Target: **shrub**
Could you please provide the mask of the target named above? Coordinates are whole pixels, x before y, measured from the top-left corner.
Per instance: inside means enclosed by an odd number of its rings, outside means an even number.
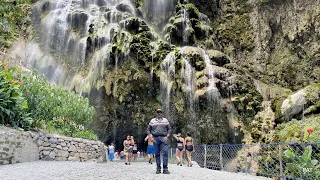
[[[29,117],[30,113],[27,113],[28,104],[27,100],[23,96],[22,90],[21,86],[22,82],[18,82],[15,78],[15,74],[20,70],[16,67],[9,65],[10,57],[5,61],[0,62],[0,119],[0,124],[9,125],[16,127],[20,127],[24,129],[29,129],[31,124],[33,120]]]
[[[319,179],[320,177],[320,169],[319,171],[320,166],[318,160],[314,159],[312,159],[312,146],[307,146],[305,149],[304,154],[300,155],[295,154],[292,150],[289,149],[283,152],[288,162],[286,164],[286,173],[290,174],[292,178],[311,179]]]
[[[22,77],[24,83],[22,86],[23,90],[27,92],[25,96],[29,103],[28,111],[31,115],[34,120],[38,121],[43,120],[47,121],[51,121],[57,119],[64,121],[64,123],[72,124],[73,123],[84,126],[93,120],[94,114],[94,108],[89,106],[88,99],[76,94],[71,93],[64,88],[53,85],[46,81],[44,77],[40,77],[34,73],[31,75],[26,75]]]
[[[30,0],[1,0],[0,3],[0,47],[5,46],[9,47],[14,40],[19,36],[19,32],[21,31],[25,31],[26,29],[25,25],[27,25],[28,18],[27,18],[29,13],[31,12],[31,5]]]

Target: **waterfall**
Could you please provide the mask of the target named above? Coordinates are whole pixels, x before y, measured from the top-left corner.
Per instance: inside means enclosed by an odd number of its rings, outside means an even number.
[[[161,99],[166,103],[162,103],[165,104],[165,114],[169,119],[170,113],[170,94],[172,86],[174,82],[175,70],[175,64],[176,58],[174,54],[174,52],[170,52],[166,57],[161,64],[160,80],[161,84],[161,88],[163,88],[162,92],[164,92],[162,95],[163,98]]]
[[[188,100],[189,100],[190,108],[191,111],[194,111],[194,94],[196,90],[195,77],[195,73],[192,66],[191,65],[187,59],[186,54],[187,56],[188,51],[186,47],[183,47],[181,48],[182,60],[181,77],[184,83],[185,87],[184,86],[184,91]]]
[[[183,19],[183,42],[186,44],[188,44],[190,35],[190,27],[189,23],[190,25],[190,19],[189,21],[188,15],[185,8],[183,10],[183,14],[181,15]]]
[[[208,99],[213,102],[220,102],[220,93],[217,87],[216,88],[215,79],[216,81],[215,74],[215,68],[211,63],[211,61],[209,57],[206,53],[204,49],[201,49],[202,54],[206,65],[206,75],[207,75],[209,80],[208,93]]]
[[[39,1],[34,4],[33,13],[33,21],[39,40],[35,39],[27,43],[19,42],[14,46],[11,54],[14,58],[22,60],[21,64],[27,67],[36,69],[39,74],[44,74],[49,81],[60,86],[64,86],[69,89],[77,89],[77,92],[82,92],[79,87],[85,88],[86,93],[94,85],[99,86],[103,85],[102,73],[106,73],[106,63],[110,62],[110,48],[113,38],[116,34],[119,41],[122,32],[123,36],[122,50],[129,50],[129,39],[125,32],[120,28],[120,24],[127,18],[135,15],[134,8],[130,0],[58,0],[56,1]],[[88,39],[92,39],[91,49],[93,50],[89,60],[87,53],[88,45]],[[117,56],[115,66],[118,66]],[[94,31],[95,37],[91,36]],[[123,55],[130,53],[127,51]],[[94,38],[96,43],[93,42]]]
[[[160,32],[164,26],[164,24],[166,24],[168,20],[174,13],[176,2],[175,0],[143,0],[143,5],[142,9],[143,17],[146,21],[147,23],[151,25],[157,30]]]

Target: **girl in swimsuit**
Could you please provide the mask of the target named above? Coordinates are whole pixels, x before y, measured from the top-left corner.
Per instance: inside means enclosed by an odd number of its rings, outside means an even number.
[[[131,140],[130,138],[132,137],[128,136],[127,135],[126,141],[125,139],[123,143],[124,149],[124,155],[126,156],[125,163],[126,165],[130,165],[131,155],[132,149],[131,144]]]
[[[194,147],[193,138],[191,137],[191,133],[189,132],[188,131],[187,136],[185,139],[186,148],[186,152],[188,161],[188,166],[192,167],[191,155],[193,151],[194,153]]]
[[[181,137],[181,133],[177,133],[179,134],[173,134],[173,135],[177,141],[176,156],[178,162],[177,163],[178,166],[180,164],[181,167],[182,165],[183,158],[182,157],[185,145],[184,138]]]
[[[137,151],[135,151],[137,147],[135,146],[136,144],[134,140],[134,138],[135,137],[131,136],[131,145],[130,143],[131,147],[131,157],[130,161],[132,161],[132,157],[135,161],[134,156],[135,156]]]

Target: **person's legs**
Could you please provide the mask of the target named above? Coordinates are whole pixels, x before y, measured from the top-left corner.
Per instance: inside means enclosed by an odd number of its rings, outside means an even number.
[[[149,145],[148,144],[147,151],[149,160],[149,164],[151,161],[151,148],[150,150],[151,146]]]
[[[154,161],[155,157],[155,153],[154,146],[150,146],[152,147],[151,150],[151,165]]]
[[[129,153],[127,151],[125,154],[126,157],[125,162],[126,166],[128,163],[129,157]]]
[[[110,158],[109,156],[111,162],[112,160],[113,162],[114,157],[114,153],[109,153]]]
[[[177,147],[176,149],[176,153],[177,165],[181,164],[180,163],[180,156],[179,155],[180,151]]]
[[[192,158],[192,153],[193,151],[188,152],[190,153],[189,157],[190,161],[190,168],[192,165],[192,160],[191,156]]]
[[[148,162],[152,164],[152,158],[154,153],[153,146],[149,145],[148,145],[147,149],[148,157],[149,158]]]
[[[182,158],[183,154],[183,151],[181,151],[179,152],[180,162],[180,166],[182,166],[183,160],[183,156]]]
[[[129,164],[130,166],[130,162],[132,161],[132,152],[130,152],[128,153],[129,157]]]
[[[154,137],[154,149],[156,158],[157,170],[156,172],[157,174],[161,172],[158,171],[161,171],[161,164],[160,153],[161,149],[162,141],[161,142],[162,139],[158,137]]]
[[[168,141],[162,143],[163,160],[163,174],[170,174],[170,172],[168,170]]]
[[[163,160],[163,169],[168,169],[167,164],[168,166],[168,141],[164,142],[162,144]],[[161,140],[162,142],[162,139]]]
[[[187,150],[186,152],[188,161],[188,165],[190,165],[191,161],[191,156],[190,158],[191,152]]]

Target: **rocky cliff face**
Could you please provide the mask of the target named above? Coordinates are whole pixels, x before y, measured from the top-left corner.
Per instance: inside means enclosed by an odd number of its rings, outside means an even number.
[[[259,126],[267,121],[269,130],[275,129],[277,118],[284,116],[277,108],[284,98],[277,97],[287,95],[290,90],[297,90],[313,82],[319,82],[320,48],[319,42],[320,2],[316,0],[307,1],[289,0],[283,1],[277,0],[261,1],[241,0],[222,0],[205,2],[201,0],[180,1],[146,0],[83,0],[79,1],[61,0],[57,1],[39,1],[34,4],[32,20],[35,34],[26,41],[19,41],[11,50],[11,54],[22,61],[24,65],[35,68],[52,82],[89,97],[91,104],[97,108],[96,120],[91,126],[98,133],[101,140],[108,142],[114,141],[120,144],[127,134],[133,134],[141,145],[148,121],[153,117],[155,108],[163,108],[166,116],[171,122],[175,132],[193,131],[198,143],[232,143],[241,142],[245,133],[249,142],[271,141],[261,137],[269,134]],[[269,104],[272,99],[278,99],[277,103]],[[273,114],[270,107],[274,107],[275,114]],[[264,119],[264,113],[269,115]]]

